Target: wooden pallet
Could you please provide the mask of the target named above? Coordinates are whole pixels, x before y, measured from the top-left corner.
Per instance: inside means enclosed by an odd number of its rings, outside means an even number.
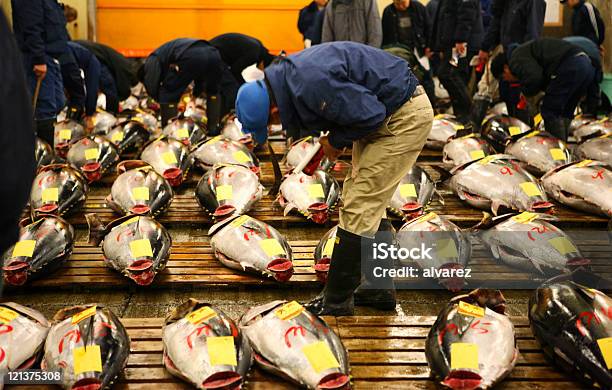
[[[388,317],[384,316],[359,316],[355,317],[325,317],[327,322],[341,338],[348,351],[354,389],[437,389],[436,384],[431,378],[424,351],[425,339],[436,317],[428,316]],[[167,389],[188,389],[192,387],[167,373],[162,361],[162,351],[161,330],[163,318],[123,318],[123,322],[131,338],[131,353],[126,369],[112,389],[146,390],[154,388]],[[559,390],[584,388],[581,384],[550,365],[533,337],[525,317],[511,317],[515,327],[517,342],[520,353],[517,365],[505,381],[500,384],[496,389],[542,389]],[[294,385],[263,372],[255,367],[248,374],[244,389],[297,389]],[[50,386],[6,387],[10,389],[52,389],[51,385]]]
[[[263,286],[279,288],[288,287],[319,287],[313,268],[313,254],[317,241],[291,241],[295,268],[295,272],[290,281],[282,284],[268,278],[229,269],[216,260],[209,245],[202,243],[187,242],[175,243],[172,248],[172,253],[165,269],[157,276],[152,285],[141,289],[179,287],[200,288],[210,286],[248,287]],[[11,296],[11,291],[25,290],[30,291],[88,288],[138,288],[135,284],[125,277],[105,266],[100,248],[80,242],[76,246],[72,256],[60,270],[43,278],[33,281],[18,289],[13,288],[6,289],[5,295]],[[485,248],[476,243],[473,247],[473,256],[467,267],[472,269],[471,277],[467,282],[466,288],[474,288],[484,286],[499,288],[535,288],[545,280],[493,261]],[[591,259],[593,270],[600,276],[612,279],[612,264],[610,257],[612,246],[606,241],[583,241],[577,243],[585,257]],[[398,287],[407,288],[431,288],[422,282],[408,279],[398,280]]]

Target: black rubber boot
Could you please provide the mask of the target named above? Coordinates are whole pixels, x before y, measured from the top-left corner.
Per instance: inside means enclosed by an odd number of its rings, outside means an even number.
[[[305,306],[312,313],[318,315],[323,315],[344,316],[353,315],[354,309],[354,302],[353,297],[354,291],[360,283],[361,277],[361,245],[369,245],[374,240],[353,234],[338,227],[336,238],[336,243],[333,250],[327,283],[322,292]]]
[[[55,118],[51,119],[41,120],[35,120],[36,128],[36,132],[38,137],[42,139],[48,143],[53,147],[54,143],[54,128]]]
[[[161,103],[160,106],[161,123],[162,127],[165,127],[170,119],[174,118],[178,115],[178,111],[177,104],[175,103]]]
[[[394,310],[396,306],[396,293],[393,278],[374,278],[374,267],[379,266],[388,269],[392,268],[394,262],[390,259],[373,261],[366,259],[364,271],[364,278],[361,284],[354,293],[354,304],[357,306],[366,306],[381,310]],[[394,236],[395,231],[389,219],[382,219],[375,240],[376,243],[385,243],[389,245],[394,244]]]
[[[84,110],[80,107],[74,106],[70,106],[72,107],[68,107],[66,118],[79,122],[82,119]]]
[[[544,121],[544,127],[546,131],[565,142],[567,142],[569,126],[569,123],[561,117],[554,118],[549,118]]]
[[[473,100],[471,115],[471,120],[473,128],[476,132],[480,132],[482,123],[485,117],[491,102],[487,99],[481,99],[477,98]]]

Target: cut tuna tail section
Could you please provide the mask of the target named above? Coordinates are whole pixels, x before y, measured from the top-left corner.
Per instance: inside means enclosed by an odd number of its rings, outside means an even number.
[[[88,242],[93,245],[99,245],[103,239],[105,235],[105,227],[102,222],[100,218],[97,214],[93,213],[89,213],[85,215],[88,226]]]

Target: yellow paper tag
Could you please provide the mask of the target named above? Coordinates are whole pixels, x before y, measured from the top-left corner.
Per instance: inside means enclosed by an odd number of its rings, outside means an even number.
[[[246,163],[251,161],[251,160],[250,156],[243,151],[238,151],[233,153],[233,158],[237,161],[241,163]]]
[[[517,135],[522,133],[521,128],[517,126],[510,126],[509,128],[509,132],[511,136]]]
[[[4,307],[0,307],[0,323],[2,323],[6,324],[10,322],[19,316],[19,313],[16,312],[8,308]]]
[[[134,199],[139,200],[148,201],[150,198],[149,188],[147,187],[136,187],[132,189],[132,195]]]
[[[302,352],[306,357],[309,363],[317,374],[325,370],[340,367],[339,363],[327,343],[323,341],[319,341],[302,347]]]
[[[531,222],[537,218],[538,216],[537,214],[529,212],[524,212],[520,214],[513,217],[511,218],[515,221],[522,224],[526,224]]]
[[[598,339],[597,342],[605,362],[608,369],[612,369],[612,337],[610,337],[606,338]]]
[[[592,163],[594,161],[590,160],[584,160],[580,162],[579,162],[574,165],[576,167],[585,167]]]
[[[222,365],[237,366],[236,351],[233,336],[214,336],[206,338],[207,348],[211,366]]]
[[[554,161],[561,161],[566,159],[566,156],[563,150],[558,148],[552,148],[554,149],[550,149],[549,151]]]
[[[475,160],[480,159],[485,157],[485,153],[484,150],[472,150],[474,151],[470,151],[470,156],[472,160]]]
[[[325,257],[329,257],[330,259],[333,253],[334,245],[335,241],[335,237],[330,237],[326,242],[323,249],[322,254]]]
[[[443,119],[445,116],[445,114],[438,114],[434,116],[434,119]]]
[[[248,215],[242,215],[231,222],[230,225],[233,227],[237,227],[241,226],[245,223],[251,219]]]
[[[297,301],[292,301],[285,304],[280,308],[275,311],[275,315],[282,320],[289,320],[294,318],[301,314],[304,309]]]
[[[135,116],[131,118],[131,120],[136,122],[143,123],[144,123],[144,121],[142,117],[138,116]]]
[[[216,198],[218,201],[227,200],[233,199],[233,189],[231,185],[222,185],[216,187]]]
[[[185,318],[191,323],[195,325],[208,320],[217,316],[217,313],[209,306],[204,306],[199,309],[188,314]]]
[[[207,141],[206,144],[212,145],[213,144],[223,139],[225,139],[221,136],[215,136]]]
[[[485,165],[494,160],[495,159],[495,155],[489,155],[491,156],[487,156],[479,161],[478,163],[484,165]]]
[[[71,321],[73,325],[75,325],[83,320],[93,316],[96,314],[97,306],[92,306],[72,316]]]
[[[58,188],[54,187],[55,188],[44,188],[42,192],[42,201],[43,203],[54,202],[58,202],[59,198],[59,192]]]
[[[70,140],[72,135],[72,130],[70,129],[63,129],[59,131],[59,136],[60,140]]]
[[[436,241],[436,252],[439,257],[447,259],[458,258],[458,251],[454,240],[449,238],[450,239],[444,239]]]
[[[481,318],[485,315],[485,309],[481,307],[470,304],[463,301],[460,301],[458,307],[458,312],[465,315]]]
[[[414,223],[419,223],[426,222],[438,217],[437,213],[431,212],[418,218],[412,221]]]
[[[114,133],[113,133],[111,137],[111,141],[116,142],[120,142],[124,140],[124,132],[122,131],[118,131]]]
[[[538,196],[542,196],[542,194],[539,188],[535,183],[531,182],[525,182],[520,184],[521,189],[525,192],[524,193],[530,197]]]
[[[569,253],[577,253],[577,250],[573,243],[565,237],[561,236],[548,240],[549,244],[553,246],[562,256]]]
[[[322,185],[320,184],[312,184],[308,186],[308,193],[310,198],[325,198],[325,196]]]
[[[91,345],[86,347],[78,347],[73,350],[73,358],[74,374],[77,375],[81,373],[88,372],[102,372],[101,350],[99,345]]]
[[[460,139],[467,139],[476,137],[476,134],[475,133],[472,133],[468,134],[459,138]]]
[[[401,184],[399,190],[400,188],[400,193],[401,197],[406,198],[410,197],[415,198],[418,196],[416,192],[416,187],[413,183],[409,183],[407,184]]]
[[[181,128],[177,130],[177,137],[182,138],[189,138],[189,130],[186,128]]]
[[[85,159],[89,160],[93,160],[98,159],[99,155],[99,150],[96,148],[89,148],[91,149],[86,149],[84,153],[85,155]]]
[[[538,114],[534,116],[534,125],[537,126],[541,123],[543,119],[541,114],[539,112]]]
[[[36,240],[23,240],[16,243],[12,253],[12,257],[32,257],[36,244]]]
[[[130,245],[130,251],[133,258],[148,257],[153,257],[153,254],[150,242],[148,239],[142,239],[136,240],[130,242],[129,247]]]
[[[174,153],[172,152],[166,152],[162,154],[162,158],[165,163],[168,164],[177,164],[178,162]]]
[[[121,226],[123,226],[128,225],[133,223],[138,222],[140,217],[138,216],[136,216],[122,223]]]
[[[465,128],[464,125],[458,124],[454,124],[453,126],[456,131],[461,130],[463,130]]]
[[[602,135],[598,138],[608,138],[612,136],[612,133],[607,133]]]
[[[457,370],[466,369],[479,370],[478,351],[478,345],[471,343],[462,343],[459,342],[451,344],[450,354],[451,356],[451,370]]]
[[[284,249],[276,239],[272,238],[273,239],[267,239],[261,240],[260,239],[259,244],[263,251],[269,256],[273,256],[278,255],[285,254],[285,250]]]

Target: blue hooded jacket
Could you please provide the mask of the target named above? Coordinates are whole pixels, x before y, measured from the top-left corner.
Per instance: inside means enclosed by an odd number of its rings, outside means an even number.
[[[315,46],[290,56],[267,68],[265,74],[272,97],[278,108],[284,128],[292,130],[330,131],[329,140],[332,145],[337,148],[348,146],[354,141],[364,137],[373,132],[383,124],[384,120],[410,99],[418,84],[406,61],[378,49],[362,44],[350,42],[333,42]]]

